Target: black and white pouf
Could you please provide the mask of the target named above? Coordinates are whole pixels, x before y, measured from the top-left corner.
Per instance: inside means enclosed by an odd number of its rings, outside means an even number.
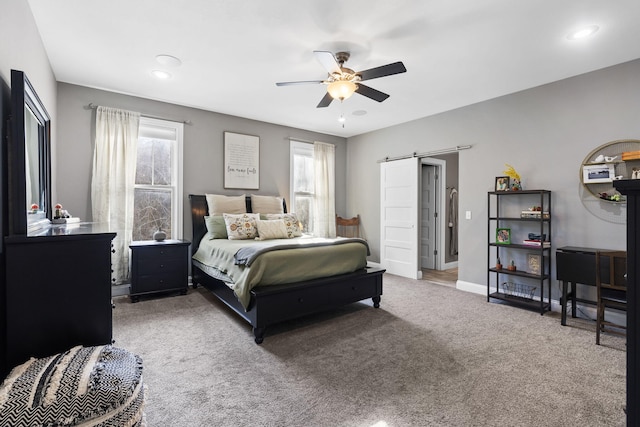
[[[59,354],[39,359],[33,358],[19,366],[15,367],[0,386],[0,426],[96,426],[141,427],[145,425],[143,408],[145,393],[142,377],[143,366],[141,358],[123,349],[107,345],[105,346],[83,347],[79,346]]]

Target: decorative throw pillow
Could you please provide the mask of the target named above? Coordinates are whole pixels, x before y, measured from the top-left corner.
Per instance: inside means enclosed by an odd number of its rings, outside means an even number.
[[[284,213],[283,202],[283,197],[263,196],[251,194],[251,208],[252,212],[266,214],[280,214]]]
[[[224,213],[223,215],[229,240],[233,240],[254,239],[257,235],[256,223],[259,219],[259,214],[246,213],[242,214],[232,214]]]
[[[284,222],[288,234],[288,238],[297,237],[302,236],[302,232],[299,226],[299,221],[295,213],[286,213],[282,214],[267,214],[266,216],[267,220],[282,219]]]
[[[211,239],[226,239],[228,238],[225,221],[223,215],[218,215],[214,216],[204,216],[206,227]]]
[[[246,198],[244,194],[239,196],[229,196],[210,194],[205,194],[208,206],[209,215],[221,215],[224,213],[237,214],[246,212],[246,204],[245,200]]]
[[[275,220],[259,220],[256,222],[258,234],[257,240],[284,239],[288,238],[288,232],[283,219],[277,219]]]

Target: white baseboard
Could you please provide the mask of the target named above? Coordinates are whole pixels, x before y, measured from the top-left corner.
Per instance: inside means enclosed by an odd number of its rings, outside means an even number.
[[[486,296],[487,292],[487,286],[480,284],[458,280],[456,283],[456,289],[467,292],[484,295]],[[579,313],[578,317],[592,319],[594,322],[596,318],[596,307],[594,306],[578,303],[576,306]],[[626,315],[625,313],[612,310],[608,310],[606,316],[607,319],[615,323],[622,324],[626,324]],[[551,311],[561,313],[562,308],[559,300],[551,299]],[[567,307],[567,315],[569,319],[571,315],[570,311],[571,308]]]
[[[446,270],[456,268],[458,267],[458,261],[454,261],[452,262],[444,263],[443,268],[443,270]]]
[[[487,291],[487,286],[465,281],[457,280],[456,285],[456,289],[464,291],[478,294],[482,294],[486,295]]]

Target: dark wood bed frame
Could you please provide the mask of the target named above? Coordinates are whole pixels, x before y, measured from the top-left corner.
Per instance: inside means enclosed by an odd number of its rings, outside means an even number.
[[[200,284],[209,290],[224,303],[252,325],[256,344],[262,344],[266,327],[276,323],[319,312],[328,310],[366,299],[371,298],[375,308],[379,308],[382,292],[382,285],[384,269],[369,267],[352,273],[283,285],[258,286],[252,289],[250,305],[246,311],[227,284],[208,275],[192,263],[192,281],[194,289]],[[191,207],[193,230],[192,245],[193,251],[197,250],[202,237],[207,233],[204,216],[209,214],[205,195],[189,195]],[[251,203],[250,196],[246,197],[247,212],[251,212]]]

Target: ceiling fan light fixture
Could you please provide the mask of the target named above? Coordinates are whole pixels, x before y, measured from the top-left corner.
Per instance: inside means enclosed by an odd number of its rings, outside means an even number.
[[[332,82],[328,84],[327,90],[331,97],[335,99],[343,100],[348,98],[353,95],[357,88],[356,84],[351,81],[347,80],[338,80]]]

